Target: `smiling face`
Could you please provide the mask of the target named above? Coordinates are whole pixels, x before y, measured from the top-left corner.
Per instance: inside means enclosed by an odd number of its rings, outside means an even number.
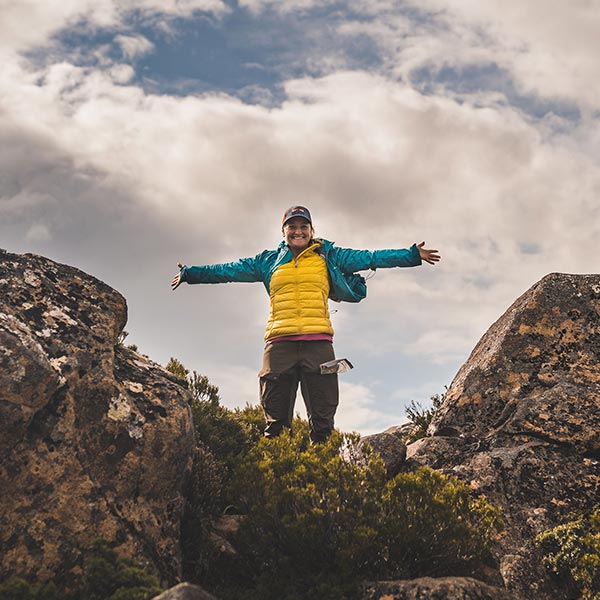
[[[294,256],[296,256],[301,252],[308,247],[312,239],[313,230],[311,225],[304,217],[295,217],[288,220],[283,227],[283,233],[285,241],[291,250]]]

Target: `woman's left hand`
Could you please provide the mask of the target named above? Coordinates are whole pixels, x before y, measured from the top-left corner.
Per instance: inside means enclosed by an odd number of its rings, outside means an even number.
[[[424,248],[425,243],[424,241],[417,245],[421,259],[426,262],[433,265],[440,260],[441,256],[439,254],[437,249],[428,249]]]

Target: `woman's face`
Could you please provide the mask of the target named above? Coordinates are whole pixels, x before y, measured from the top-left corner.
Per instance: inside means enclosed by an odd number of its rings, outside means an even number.
[[[294,254],[301,252],[306,248],[307,248],[312,238],[312,226],[304,217],[294,217],[286,222],[283,228],[284,239]]]

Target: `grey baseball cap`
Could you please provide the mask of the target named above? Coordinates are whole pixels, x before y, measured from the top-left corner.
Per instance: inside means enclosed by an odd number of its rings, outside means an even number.
[[[282,224],[283,226],[289,220],[295,217],[301,217],[305,219],[312,225],[312,220],[311,215],[308,209],[302,206],[292,206],[286,210],[283,217]]]

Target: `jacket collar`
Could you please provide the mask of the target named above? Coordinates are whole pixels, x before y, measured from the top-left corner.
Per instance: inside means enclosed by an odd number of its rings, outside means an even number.
[[[324,247],[328,250],[334,243],[320,238],[314,238],[311,243],[309,247],[314,245],[316,242],[319,246]],[[285,241],[286,240],[282,240],[278,246],[277,249],[280,258],[282,254],[285,255],[288,251],[291,252]]]

